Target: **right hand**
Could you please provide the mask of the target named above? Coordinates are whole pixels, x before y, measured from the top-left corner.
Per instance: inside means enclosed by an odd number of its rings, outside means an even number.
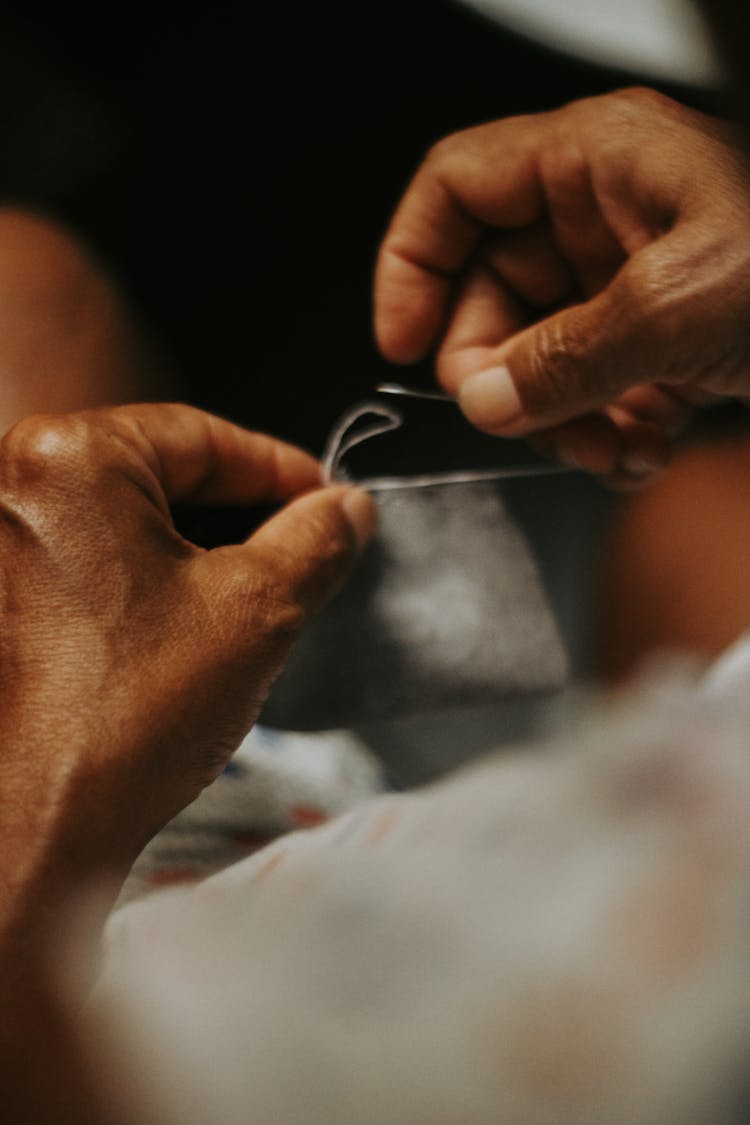
[[[563,459],[623,482],[644,477],[667,461],[672,435],[684,423],[692,405],[724,396],[750,397],[750,209],[745,162],[723,125],[649,90],[628,90],[574,103],[554,112],[490,123],[451,136],[436,145],[417,172],[395,214],[380,251],[375,283],[375,326],[381,352],[394,362],[410,363],[436,347],[438,377],[476,426],[498,436],[532,435]]]

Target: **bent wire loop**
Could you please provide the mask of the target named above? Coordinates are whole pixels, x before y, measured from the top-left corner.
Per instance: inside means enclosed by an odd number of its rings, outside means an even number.
[[[374,400],[366,400],[352,406],[341,418],[329,436],[322,459],[323,475],[325,483],[351,482],[368,491],[392,491],[400,489],[493,480],[516,479],[556,474],[573,471],[567,466],[556,464],[543,464],[497,468],[424,473],[415,475],[369,477],[353,481],[342,465],[343,459],[356,445],[399,428],[404,422],[403,414],[394,407]],[[452,402],[447,396],[410,391],[395,384],[384,384],[376,390],[413,397],[430,397]],[[369,417],[372,421],[356,429],[357,423]]]

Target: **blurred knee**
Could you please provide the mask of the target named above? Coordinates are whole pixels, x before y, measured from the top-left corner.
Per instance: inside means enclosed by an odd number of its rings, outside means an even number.
[[[750,625],[750,432],[721,441],[697,445],[680,454],[659,482],[624,503],[615,518],[603,560],[599,618],[602,673],[609,679],[618,679],[628,674],[644,659],[658,652],[680,650],[710,657],[716,655]]]

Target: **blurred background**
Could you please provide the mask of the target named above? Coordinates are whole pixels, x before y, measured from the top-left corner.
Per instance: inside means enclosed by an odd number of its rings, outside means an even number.
[[[34,206],[66,222],[83,237],[119,280],[181,386],[181,396],[319,450],[335,414],[392,372],[375,353],[370,330],[370,281],[375,250],[400,193],[428,146],[451,131],[503,115],[541,110],[632,82],[648,82],[692,105],[715,108],[714,69],[707,40],[689,3],[537,0],[380,0],[367,4],[331,0],[327,3],[178,5],[110,3],[93,18],[88,4],[6,5],[0,42],[0,192],[5,200]],[[409,379],[431,383],[427,362]]]
[[[113,2],[96,13],[82,3],[6,5],[0,38],[0,198],[59,219],[82,239],[115,278],[160,356],[168,394],[298,442],[318,454],[338,414],[386,378],[433,386],[430,359],[405,373],[388,366],[375,351],[370,324],[371,276],[377,246],[400,194],[429,145],[452,131],[506,115],[534,112],[633,83],[646,83],[694,107],[721,113],[717,67],[707,34],[688,0],[420,0],[191,6],[164,1],[142,6]],[[615,503],[593,480],[573,475],[508,483],[503,494],[531,542],[572,660],[575,680],[591,675],[610,591],[601,592],[600,542]],[[548,710],[521,703],[498,714],[436,716],[369,734],[384,755],[399,761],[403,781],[415,781],[495,741],[528,735]],[[497,462],[499,443],[477,434],[450,408],[415,408],[402,438],[380,447],[379,471],[460,467]]]

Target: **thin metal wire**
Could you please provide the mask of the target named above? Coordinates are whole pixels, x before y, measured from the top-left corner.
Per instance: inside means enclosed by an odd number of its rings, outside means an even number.
[[[360,487],[368,491],[393,491],[406,488],[419,488],[497,480],[521,479],[542,476],[556,475],[575,471],[571,466],[551,465],[500,468],[485,470],[471,470],[424,474],[400,477],[381,477],[365,478],[354,482]]]
[[[328,438],[322,459],[323,480],[328,484],[347,476],[341,469],[341,460],[354,447],[364,441],[399,428],[403,423],[403,415],[396,409],[376,401],[364,401],[351,407],[341,418]],[[358,420],[368,415],[373,415],[379,418],[379,422],[373,423],[347,438],[347,435]]]
[[[449,403],[456,403],[455,397],[436,391],[428,391],[420,389],[407,387],[398,383],[390,382],[384,382],[376,385],[375,390],[378,393],[438,401]]]
[[[322,460],[323,478],[327,484],[351,479],[340,464],[350,450],[366,440],[400,428],[404,420],[400,411],[376,401],[364,401],[351,407],[342,417],[329,436]],[[388,491],[484,481],[517,479],[554,475],[576,471],[568,466],[555,463],[523,466],[508,466],[501,468],[437,472],[404,476],[382,476],[366,478],[354,481],[359,487],[369,491]],[[357,422],[371,414],[378,419],[354,433],[349,433]],[[408,388],[400,388],[396,393],[413,394]],[[377,390],[389,384],[379,384]],[[423,397],[418,392],[414,397]]]

